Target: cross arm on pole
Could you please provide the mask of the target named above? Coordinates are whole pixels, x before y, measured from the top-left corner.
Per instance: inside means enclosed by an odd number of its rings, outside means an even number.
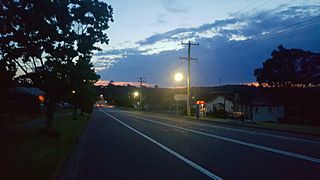
[[[179,59],[186,60],[188,60],[188,57],[179,57]],[[190,60],[198,60],[198,58],[190,58]]]

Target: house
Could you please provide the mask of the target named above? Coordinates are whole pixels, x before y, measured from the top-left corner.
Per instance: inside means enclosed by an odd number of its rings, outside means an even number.
[[[218,110],[223,110],[227,112],[228,113],[232,113],[233,111],[233,101],[232,97],[227,95],[228,94],[220,94],[210,100],[206,105],[207,109],[207,111],[211,112],[220,111]]]
[[[12,111],[12,113],[19,114],[31,114],[40,113],[41,111],[41,105],[43,102],[45,93],[41,90],[37,88],[31,87],[17,87],[13,89],[12,89],[10,93],[10,98],[7,98],[7,103],[6,101],[7,106],[7,110],[8,112]]]
[[[207,102],[207,113],[214,114],[222,110],[228,115],[225,116],[232,118],[246,119],[251,120],[255,122],[268,121],[276,122],[280,119],[284,117],[284,106],[280,103],[273,97],[269,93],[255,92],[238,92],[228,91],[226,92],[214,92],[211,99]]]
[[[277,102],[274,98],[266,96],[256,96],[251,105],[252,109],[252,121],[257,122],[265,121],[278,122],[279,120],[280,119],[284,117],[284,106]]]

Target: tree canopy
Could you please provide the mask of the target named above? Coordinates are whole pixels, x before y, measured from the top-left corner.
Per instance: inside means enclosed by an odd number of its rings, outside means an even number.
[[[0,62],[1,68],[6,68],[9,79],[13,77],[11,73],[18,67],[24,74],[17,79],[22,83],[30,83],[34,86],[38,87],[45,91],[53,109],[48,106],[48,111],[52,111],[47,119],[53,116],[54,104],[59,98],[69,96],[72,89],[85,87],[89,88],[100,78],[95,73],[92,65],[90,62],[93,52],[101,50],[97,44],[108,44],[108,38],[106,30],[109,28],[109,22],[113,20],[113,11],[112,7],[104,2],[96,0],[9,0],[0,2],[1,11],[0,12],[0,50],[1,48]]]
[[[255,69],[254,74],[256,76],[257,80],[260,85],[265,84],[272,87],[312,87],[320,85],[320,54],[315,53],[298,49],[286,49],[281,45],[278,46],[278,50],[274,50],[271,54],[272,58],[266,60],[263,64],[262,68]]]

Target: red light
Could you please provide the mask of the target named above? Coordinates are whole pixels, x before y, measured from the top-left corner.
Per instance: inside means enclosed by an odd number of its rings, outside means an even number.
[[[41,95],[39,96],[38,97],[38,98],[42,104],[45,100],[45,97]]]
[[[201,104],[205,104],[205,101],[201,100],[196,101],[196,104],[201,105]]]

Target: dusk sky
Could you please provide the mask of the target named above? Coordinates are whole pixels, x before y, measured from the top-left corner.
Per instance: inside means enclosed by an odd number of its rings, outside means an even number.
[[[255,81],[253,74],[254,69],[260,67],[278,45],[282,44],[287,48],[300,48],[320,53],[320,0],[225,0],[221,1],[215,0],[140,0],[132,1],[106,0],[114,9],[114,22],[110,26],[108,33],[110,40],[109,45],[101,45],[103,51],[96,53],[93,60],[96,69],[102,80],[125,81],[137,81],[137,77],[142,76],[146,77],[147,82],[151,84],[157,84],[161,87],[183,86],[183,82],[179,84],[172,79],[176,71],[186,74],[186,61],[179,60],[179,56],[187,56],[187,48],[181,45],[181,41],[199,42],[200,46],[192,47],[191,55],[199,60],[192,62],[191,86],[212,86],[222,84],[241,84]]]

